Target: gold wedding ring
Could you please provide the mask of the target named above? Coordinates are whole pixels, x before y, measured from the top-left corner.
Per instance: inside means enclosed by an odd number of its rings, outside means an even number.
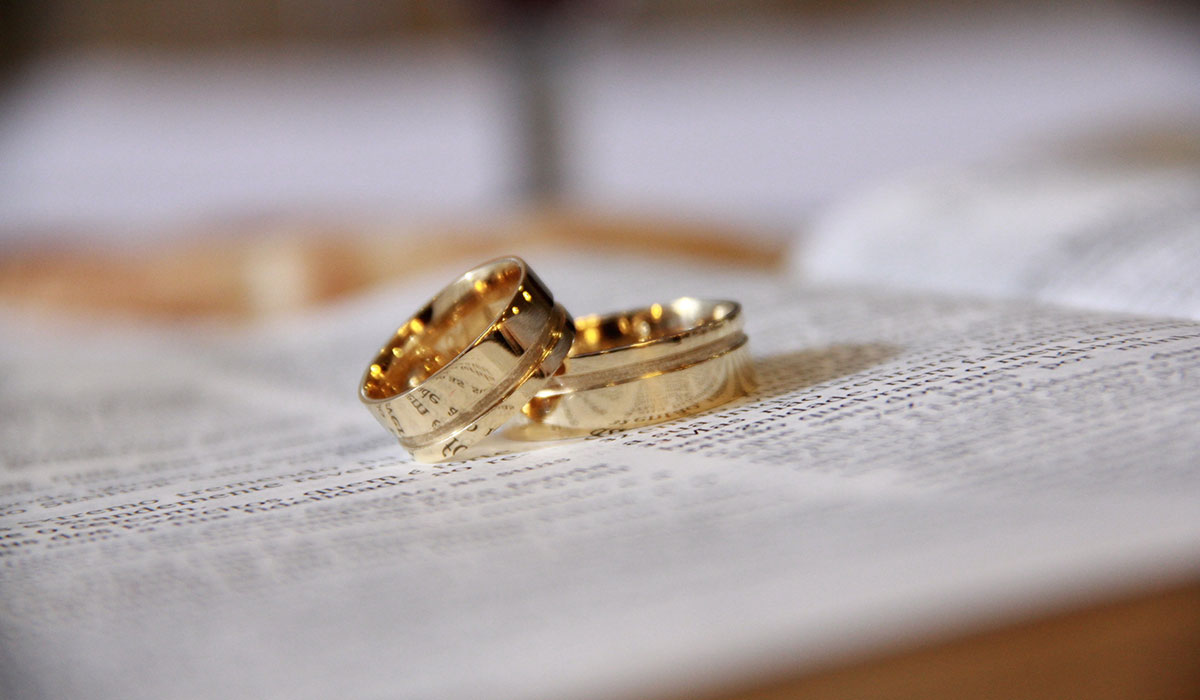
[[[749,393],[757,384],[747,345],[740,305],[731,301],[714,301],[683,297],[672,302],[619,313],[581,317],[575,320],[575,340],[563,370],[532,398],[522,411],[532,424],[567,434],[630,427],[660,422],[703,411]]]
[[[521,259],[512,256],[486,263],[462,275],[395,332],[367,369],[360,386],[360,399],[383,425],[418,459],[429,462],[461,458],[463,453],[517,414],[562,365],[576,335],[571,317]]]

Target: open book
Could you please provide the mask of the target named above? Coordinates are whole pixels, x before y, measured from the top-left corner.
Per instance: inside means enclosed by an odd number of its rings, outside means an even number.
[[[962,294],[942,274],[934,291],[911,290],[956,244],[953,236],[924,252],[888,226],[819,229],[798,259],[810,281],[618,256],[527,256],[561,302],[578,315],[690,295],[741,300],[762,387],[741,402],[658,426],[539,445],[539,449],[447,465],[415,465],[357,402],[355,386],[365,363],[391,330],[459,271],[446,268],[349,302],[252,328],[150,326],[108,319],[46,320],[5,313],[0,351],[0,554],[0,696],[27,698],[496,698],[653,697],[732,692],[765,678],[788,677],[864,652],[979,628],[995,622],[1198,575],[1200,567],[1200,325],[1169,301],[1156,314],[1134,283],[1159,284],[1167,261],[1193,274],[1174,274],[1170,299],[1198,298],[1194,198],[1186,262],[1175,249],[1128,259],[1142,268],[1098,267],[1079,278],[1142,307],[1138,315],[1031,301],[1022,288],[972,288],[985,275],[1017,279],[1045,260],[1037,246],[989,257],[977,271],[959,261]],[[1025,228],[970,242],[982,246],[1045,240]],[[899,271],[893,286],[867,286],[882,268]]]

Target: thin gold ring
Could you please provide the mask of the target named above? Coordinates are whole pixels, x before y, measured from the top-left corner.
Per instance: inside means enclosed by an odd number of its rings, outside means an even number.
[[[556,303],[546,287],[521,258],[506,257],[480,265],[455,280],[395,332],[371,362],[360,383],[359,398],[383,426],[420,461],[434,462],[466,457],[465,452],[517,414],[562,365],[574,339],[574,322],[563,307]]]
[[[522,410],[532,427],[525,429],[527,437],[550,437],[651,424],[707,410],[751,392],[757,383],[745,336],[740,304],[730,301],[706,300],[684,297],[670,302],[618,313],[580,317],[575,320],[575,340],[563,368]]]

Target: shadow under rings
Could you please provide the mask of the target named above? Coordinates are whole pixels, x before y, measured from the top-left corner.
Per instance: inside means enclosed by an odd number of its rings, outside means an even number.
[[[657,425],[663,425],[719,413],[796,392],[805,388],[864,371],[896,357],[901,351],[901,347],[885,344],[842,344],[788,352],[754,359],[753,364],[758,380],[758,387],[746,395],[730,402],[658,424],[596,430],[549,429],[518,420],[466,452],[468,458],[483,457],[515,452],[522,452],[550,446],[574,439],[603,437],[632,430],[652,429]]]
[[[755,366],[759,380],[759,388],[738,404],[751,403],[759,400],[774,398],[842,377],[853,375],[889,361],[900,354],[902,347],[879,343],[869,344],[843,344],[781,353],[756,359]]]

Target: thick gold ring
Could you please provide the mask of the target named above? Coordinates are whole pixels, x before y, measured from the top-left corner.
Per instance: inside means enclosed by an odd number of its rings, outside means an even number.
[[[532,398],[522,411],[533,425],[550,429],[544,437],[608,429],[619,429],[655,423],[703,411],[750,393],[757,383],[747,344],[740,305],[731,301],[714,301],[684,297],[666,304],[610,314],[581,317],[575,320],[575,340],[563,370]],[[537,428],[526,433],[538,437]]]
[[[468,272],[447,287],[399,329],[372,361],[361,381],[359,397],[381,424],[420,461],[432,462],[455,459],[514,416],[562,365],[576,334],[571,317],[521,259],[512,256],[488,262]]]

